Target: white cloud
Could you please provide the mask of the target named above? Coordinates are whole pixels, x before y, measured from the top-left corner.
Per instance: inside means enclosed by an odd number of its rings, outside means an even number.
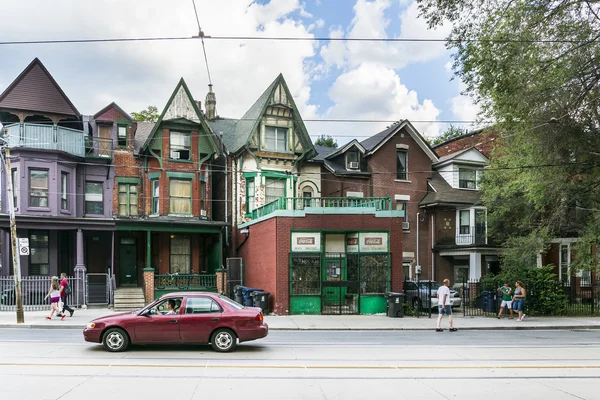
[[[463,121],[476,121],[479,114],[481,110],[479,106],[473,102],[473,99],[469,96],[463,94],[459,94],[449,100],[451,107],[453,113],[458,120]],[[462,93],[467,87],[461,81],[459,84],[459,89]],[[469,124],[474,128],[477,124]]]
[[[404,119],[426,121],[432,121],[437,119],[440,113],[431,100],[424,100],[421,104],[415,91],[409,89],[401,83],[400,78],[394,70],[378,64],[370,63],[363,63],[357,68],[346,72],[339,76],[328,92],[335,105],[325,112],[325,118],[338,119],[356,119],[386,121]],[[365,124],[336,124],[331,126],[328,131],[313,132],[313,134],[327,134],[339,137],[338,143],[344,143],[355,137],[361,140],[376,133],[390,123],[384,122]],[[426,136],[434,136],[438,134],[438,124],[428,122],[414,123],[419,132]]]
[[[21,46],[4,46],[0,71],[0,82],[11,82],[34,57],[39,57],[82,113],[92,114],[114,100],[127,111],[136,111],[152,104],[160,108],[164,106],[179,79],[184,76],[195,98],[204,101],[208,82],[200,40],[183,41]],[[106,0],[101,3],[73,0],[32,0],[25,2],[15,2],[3,10],[3,22],[0,26],[0,38],[7,40],[182,36],[194,36],[198,31],[191,2],[166,2],[162,0],[145,0],[142,8],[136,0]],[[309,72],[305,66],[305,60],[315,55],[317,49],[312,42],[236,41],[221,41],[205,39],[206,49],[217,100],[217,110],[222,116],[240,117],[253,103],[279,73],[283,74],[303,115],[314,115],[316,108],[309,104],[310,92]],[[272,36],[312,36],[302,19],[292,19],[291,15],[302,8],[298,0],[274,0],[264,5],[245,0],[216,1],[212,0],[196,0],[201,26],[207,35]]]

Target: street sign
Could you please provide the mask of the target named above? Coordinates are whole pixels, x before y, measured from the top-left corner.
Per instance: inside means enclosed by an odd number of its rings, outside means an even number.
[[[27,256],[30,254],[29,243],[29,239],[27,238],[20,238],[18,239],[19,245],[19,254],[22,256]]]

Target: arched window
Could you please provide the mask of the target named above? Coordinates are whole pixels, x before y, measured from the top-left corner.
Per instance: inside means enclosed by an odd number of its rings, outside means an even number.
[[[311,200],[314,196],[314,192],[311,186],[306,186],[302,189],[303,207],[311,207]]]

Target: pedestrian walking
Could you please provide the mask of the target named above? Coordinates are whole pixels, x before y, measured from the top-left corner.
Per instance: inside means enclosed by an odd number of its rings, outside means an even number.
[[[63,272],[60,279],[60,296],[63,304],[61,312],[61,316],[64,316],[65,310],[70,312],[70,317],[73,317],[74,310],[68,306],[68,297],[72,292],[71,287],[67,279],[67,275]]]
[[[54,275],[51,279],[51,283],[50,288],[47,294],[44,298],[45,301],[49,296],[50,300],[51,308],[49,316],[46,317],[47,320],[51,320],[55,312],[59,314],[60,289],[59,279]],[[63,315],[61,319],[62,320],[66,317]]]
[[[523,313],[523,310],[525,302],[526,294],[526,290],[523,285],[522,281],[516,281],[515,285],[516,285],[513,298],[513,310],[517,311],[518,315],[517,322],[521,322],[527,315]]]
[[[497,318],[500,319],[503,313],[505,306],[510,312],[510,318],[508,319],[513,319],[512,298],[512,288],[510,287],[508,282],[504,282],[504,285],[497,290],[502,292],[502,300],[500,309]]]
[[[439,287],[437,291],[438,305],[438,316],[437,323],[436,332],[442,332],[443,330],[441,327],[441,322],[444,315],[448,315],[449,321],[449,331],[453,332],[458,330],[453,326],[453,321],[452,308],[450,304],[450,293],[449,286],[450,282],[449,279],[444,279],[443,285]]]

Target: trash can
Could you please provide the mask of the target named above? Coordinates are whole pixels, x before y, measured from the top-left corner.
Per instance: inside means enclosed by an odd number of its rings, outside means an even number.
[[[252,293],[253,297],[253,306],[261,308],[265,314],[268,312],[268,300],[270,293],[268,292],[261,291],[257,291]]]
[[[484,312],[496,313],[496,308],[495,293],[492,291],[483,291],[481,294],[482,302],[481,307]]]
[[[238,303],[243,305],[244,299],[243,300],[242,290],[244,287],[245,286],[237,285],[234,288],[234,300]]]
[[[387,316],[394,318],[400,318],[404,317],[403,307],[404,303],[404,294],[402,293],[390,292],[385,293],[385,297],[387,300]]]
[[[242,287],[243,305],[246,306],[253,306],[253,301],[252,296],[254,292],[258,291],[262,291],[262,289],[245,287]]]

